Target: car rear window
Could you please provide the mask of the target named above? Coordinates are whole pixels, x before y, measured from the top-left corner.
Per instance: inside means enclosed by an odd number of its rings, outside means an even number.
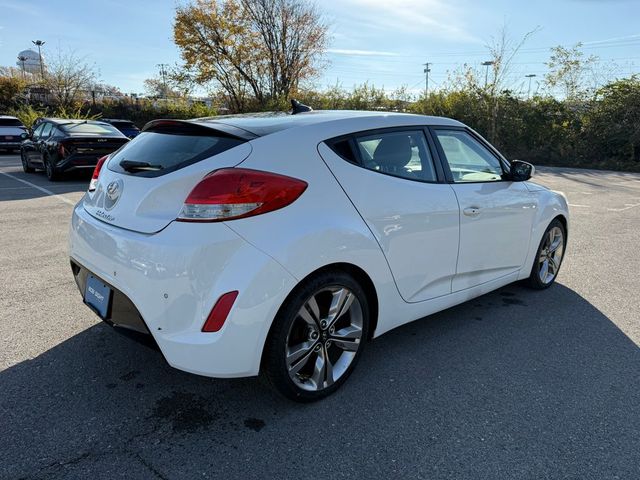
[[[78,123],[72,123],[70,124],[63,124],[61,127],[63,130],[72,135],[77,134],[87,134],[110,135],[114,134],[121,135],[121,133],[114,127],[110,125],[106,124]]]
[[[117,128],[134,129],[136,129],[137,128],[135,124],[131,122],[112,122],[111,124]]]
[[[140,134],[115,153],[109,162],[108,168],[113,171],[139,176],[154,177],[174,171],[223,152],[245,142],[244,140],[226,136],[217,135],[215,131],[209,130],[206,135],[201,132],[196,134],[172,133],[147,131]]]
[[[0,127],[24,127],[23,123],[19,120],[18,119],[4,118],[0,118]]]

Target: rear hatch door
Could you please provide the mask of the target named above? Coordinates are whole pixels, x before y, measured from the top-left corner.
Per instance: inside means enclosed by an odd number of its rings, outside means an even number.
[[[247,138],[242,138],[188,121],[163,120],[150,122],[138,136],[108,158],[101,170],[95,192],[87,192],[83,200],[85,210],[93,216],[109,224],[130,230],[149,234],[160,231],[177,217],[187,196],[196,184],[210,172],[219,168],[236,166],[251,154],[251,146]]]

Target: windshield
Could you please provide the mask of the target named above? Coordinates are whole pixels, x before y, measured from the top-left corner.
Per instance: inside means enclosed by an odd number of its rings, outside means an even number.
[[[119,131],[114,127],[110,125],[106,124],[90,123],[71,123],[67,124],[63,124],[61,127],[63,130],[72,135],[75,134],[80,134],[117,135],[121,135]]]

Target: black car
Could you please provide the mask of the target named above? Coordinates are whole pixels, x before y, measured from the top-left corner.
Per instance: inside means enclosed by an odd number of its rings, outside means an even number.
[[[130,140],[113,126],[104,122],[89,120],[46,118],[40,121],[30,136],[27,132],[23,134],[24,140],[21,145],[21,153],[23,169],[26,173],[31,173],[38,169],[44,169],[48,178],[53,181],[57,179],[65,172],[82,169],[93,169],[100,157],[110,154]]]
[[[26,133],[27,129],[21,121],[17,118],[12,116],[0,115],[0,150],[4,150],[11,152],[19,150],[22,142],[22,134]]]
[[[126,136],[131,139],[135,138],[140,132],[140,130],[132,121],[120,119],[105,119],[101,118],[100,121],[107,122],[115,127]]]

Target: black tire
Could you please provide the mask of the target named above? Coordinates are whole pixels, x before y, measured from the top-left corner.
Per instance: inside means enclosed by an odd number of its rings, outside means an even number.
[[[566,230],[563,223],[557,217],[549,225],[545,231],[539,244],[529,278],[525,283],[531,288],[539,290],[549,288],[555,281],[559,272],[564,256],[566,244]],[[550,231],[557,229],[561,232],[562,238],[561,251],[556,260],[557,266],[552,278],[548,281],[543,281],[541,277],[541,257],[549,242]]]
[[[298,402],[311,402],[319,400],[335,392],[348,378],[354,369],[364,349],[369,332],[370,320],[370,311],[366,294],[360,285],[351,276],[344,272],[338,270],[323,272],[302,282],[289,296],[278,312],[272,326],[266,342],[262,365],[262,372],[271,385],[285,397]],[[294,322],[300,322],[301,318],[298,313],[303,306],[315,295],[323,295],[326,290],[344,288],[352,293],[359,304],[357,314],[352,313],[352,307],[356,306],[354,301],[342,318],[351,323],[351,315],[361,316],[361,334],[355,354],[341,376],[328,386],[312,391],[303,389],[290,377],[286,359],[287,343]],[[317,340],[317,344],[322,344],[321,348],[328,360],[330,355],[324,347],[329,331],[319,331],[322,336]],[[334,354],[347,351],[335,345],[326,347]],[[323,319],[323,314],[318,316]]]
[[[55,169],[52,162],[51,158],[47,155],[45,155],[44,158],[45,169],[45,173],[49,181],[50,181],[54,182],[59,180],[60,179],[60,175]]]
[[[34,173],[35,169],[29,165],[28,161],[24,152],[25,151],[21,151],[21,159],[23,171],[26,173]]]

